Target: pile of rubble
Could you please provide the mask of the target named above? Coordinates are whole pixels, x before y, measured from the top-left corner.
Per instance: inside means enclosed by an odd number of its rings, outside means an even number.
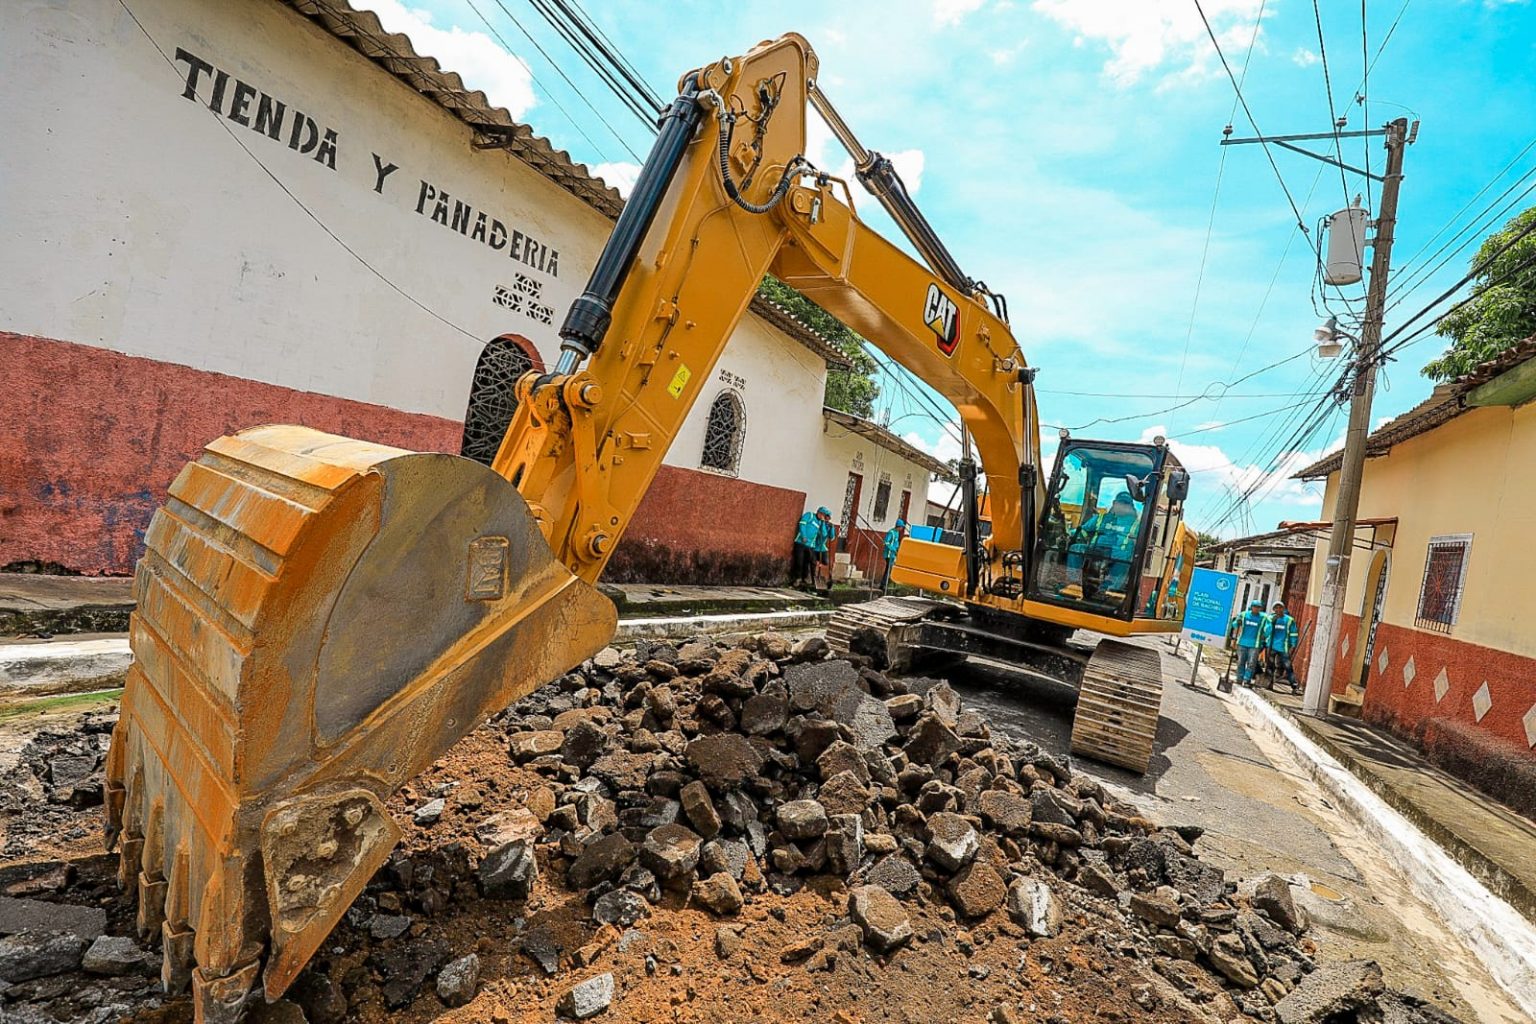
[[[1320,966],[1287,882],[1273,874],[1240,887],[1195,854],[1198,827],[1159,827],[1056,755],[994,735],[944,681],[889,677],[855,660],[832,659],[819,636],[797,643],[770,632],[730,648],[707,640],[613,649],[504,712],[397,798],[395,811],[411,823],[407,838],[291,992],[293,1020],[429,1019],[466,1003],[464,1020],[603,1019],[710,1019],[736,990],[767,989],[766,1002],[737,1001],[734,1015],[785,1019],[813,1011],[830,1019],[1162,1020],[1318,1022],[1448,1020],[1408,997],[1386,992],[1373,963]],[[54,943],[16,928],[0,941],[0,1008],[59,1006],[70,971],[113,978],[145,1008],[154,1001],[132,943],[108,936]],[[837,978],[847,997],[805,976]]]

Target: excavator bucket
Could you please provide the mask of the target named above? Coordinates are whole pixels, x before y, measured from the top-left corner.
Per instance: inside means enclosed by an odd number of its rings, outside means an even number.
[[[617,619],[612,603],[557,562],[522,498],[508,482],[479,463],[449,455],[414,453],[292,426],[265,426],[216,440],[178,476],[151,524],[137,571],[131,637],[134,659],[108,761],[107,842],[120,848],[119,882],[137,893],[140,934],[163,944],[163,980],[171,993],[192,985],[197,1021],[236,1021],[258,981],[272,1000],[284,991],[387,856],[400,835],[383,802],[490,714],[583,661],[612,638]]]

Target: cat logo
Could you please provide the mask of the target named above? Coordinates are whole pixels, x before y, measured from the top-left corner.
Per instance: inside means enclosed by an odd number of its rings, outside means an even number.
[[[952,356],[958,343],[959,335],[958,309],[954,302],[945,295],[936,283],[931,283],[928,289],[924,309],[924,321],[936,336],[938,349],[947,356]]]

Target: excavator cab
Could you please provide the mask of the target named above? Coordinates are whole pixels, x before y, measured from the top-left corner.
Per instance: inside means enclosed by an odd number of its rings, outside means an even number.
[[[1036,601],[1123,620],[1172,617],[1177,602],[1168,600],[1171,589],[1177,597],[1180,566],[1177,538],[1190,477],[1165,445],[1067,439],[1062,440],[1050,480],[1033,562],[1035,568],[1027,596]]]

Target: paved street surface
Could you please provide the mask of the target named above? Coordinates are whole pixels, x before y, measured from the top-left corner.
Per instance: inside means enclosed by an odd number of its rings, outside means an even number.
[[[1527,1020],[1485,972],[1356,827],[1326,800],[1302,768],[1252,722],[1241,705],[1214,691],[1215,673],[1203,668],[1201,690],[1187,687],[1192,666],[1162,640],[1142,641],[1163,654],[1164,700],[1152,768],[1145,777],[1079,758],[1073,763],[1144,807],[1156,820],[1202,825],[1201,857],[1225,868],[1230,878],[1250,878],[1270,869],[1310,887],[1305,904],[1314,921],[1313,935],[1326,959],[1371,957],[1382,964],[1388,983],[1432,1001],[1468,1021],[1509,1024]],[[972,662],[949,676],[968,704],[988,716],[993,728],[1062,753],[1068,752],[1074,691],[1029,680],[997,664]]]

